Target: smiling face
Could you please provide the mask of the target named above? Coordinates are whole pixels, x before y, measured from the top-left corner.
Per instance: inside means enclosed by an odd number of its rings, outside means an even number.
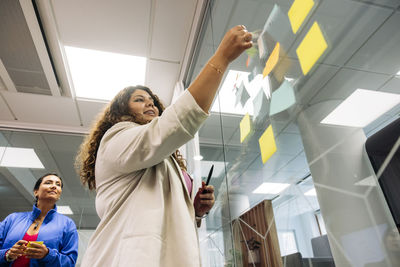
[[[146,91],[138,89],[133,92],[130,97],[129,104],[129,109],[132,114],[137,114],[141,116],[146,120],[150,121],[159,116],[159,110],[154,104],[154,100]]]
[[[45,177],[44,177],[39,187],[39,189],[35,190],[34,189],[34,194],[38,201],[44,200],[57,202],[56,201],[60,198],[62,191],[62,182],[60,178],[55,175],[49,175]]]

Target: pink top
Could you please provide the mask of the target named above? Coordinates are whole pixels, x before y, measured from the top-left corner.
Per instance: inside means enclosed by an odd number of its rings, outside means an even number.
[[[12,266],[15,267],[29,267],[30,261],[30,259],[25,257],[26,256],[21,256],[14,261]],[[36,241],[38,236],[38,233],[34,235],[29,235],[26,233],[23,238],[23,240],[30,241]]]
[[[187,188],[190,196],[191,196],[192,190],[193,182],[191,178],[188,173],[184,170],[182,169],[183,176],[184,176]]]

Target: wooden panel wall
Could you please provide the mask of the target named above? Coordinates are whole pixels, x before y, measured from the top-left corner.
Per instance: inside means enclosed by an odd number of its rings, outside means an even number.
[[[242,252],[243,267],[251,266],[264,267],[282,267],[283,265],[281,257],[277,233],[275,223],[272,205],[270,200],[265,200],[244,214],[240,216],[240,219],[233,224],[235,228],[241,228],[239,229],[233,229],[236,234],[240,233],[240,238],[235,237],[235,240],[240,240],[240,245],[235,241],[235,248]],[[246,241],[250,240],[252,237],[261,244],[256,254],[259,254],[259,263],[253,265],[249,259],[250,255]],[[251,228],[255,230],[254,232]]]

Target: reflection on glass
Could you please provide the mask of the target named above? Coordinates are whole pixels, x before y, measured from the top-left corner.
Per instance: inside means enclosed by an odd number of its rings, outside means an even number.
[[[317,22],[315,22],[306,35],[296,50],[297,56],[298,56],[301,68],[304,75],[307,75],[308,73],[327,48],[328,45],[325,39]]]
[[[400,103],[400,94],[395,94],[361,89],[357,89],[339,105],[326,117],[320,123],[326,124],[339,125],[353,127],[364,127],[369,124],[394,107]]]
[[[278,89],[273,92],[271,97],[270,112],[270,116],[272,116],[285,110],[289,108],[294,105],[296,101],[294,91],[291,85],[288,81],[285,80]]]
[[[265,164],[271,156],[275,153],[277,149],[276,147],[274,135],[272,127],[272,125],[270,125],[262,135],[259,139],[259,145],[261,153],[262,162]]]
[[[295,0],[289,10],[288,15],[292,28],[293,33],[296,34],[298,30],[301,26],[314,5],[314,1],[312,0]]]
[[[232,64],[231,69],[251,71],[236,79],[228,71],[225,80],[233,79],[233,83],[226,89],[222,85],[214,108],[199,137],[200,149],[206,160],[225,162],[224,171],[216,181],[218,207],[210,214],[205,227],[210,230],[231,224],[222,231],[225,244],[224,260],[211,266],[233,265],[236,258],[236,266],[256,266],[264,254],[257,254],[257,245],[268,230],[256,230],[266,219],[250,224],[242,218],[266,200],[272,203],[273,215],[267,223],[273,221],[276,226],[278,244],[268,246],[273,251],[279,253],[282,265],[293,266],[398,266],[395,246],[400,244],[396,225],[377,178],[389,168],[384,164],[375,173],[365,152],[366,136],[378,131],[398,118],[400,107],[397,97],[400,93],[398,85],[400,31],[396,30],[400,22],[400,16],[395,11],[399,6],[396,1],[386,1],[377,6],[375,1],[328,0],[324,1],[296,0],[289,3],[245,0],[229,5],[219,3],[213,6],[210,14],[218,16],[218,23],[210,21],[194,69],[200,69],[207,61],[200,55],[209,49],[214,38],[232,23],[245,24],[248,30],[256,33],[253,39],[254,47]],[[365,124],[352,127],[320,123],[349,96],[356,92],[357,88],[364,88],[376,94],[391,93],[393,97],[384,103],[386,108]],[[360,101],[368,103],[369,109],[365,110],[353,104],[344,113],[344,119],[348,120],[355,114],[365,115],[378,110],[378,97],[373,97],[374,102]],[[238,88],[242,81],[250,97],[244,105],[239,105],[240,98],[235,95],[234,87],[235,81]],[[288,184],[284,191],[258,194],[253,193],[261,184],[270,191],[273,184]],[[240,123],[246,113],[251,119],[251,134],[245,135]],[[354,250],[352,242],[373,242],[374,246],[360,245]],[[262,76],[266,63],[275,58],[277,63],[269,62],[268,76]],[[277,43],[280,49],[277,57],[272,57]],[[359,256],[369,254],[371,249],[377,250],[370,256]],[[230,16],[222,16],[228,8]],[[391,144],[388,151],[398,148]],[[210,136],[219,128],[218,135]],[[363,123],[360,116],[356,123]],[[272,132],[265,138],[269,128]]]

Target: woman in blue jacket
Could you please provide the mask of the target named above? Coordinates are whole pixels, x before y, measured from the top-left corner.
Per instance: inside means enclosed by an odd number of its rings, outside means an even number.
[[[56,203],[61,196],[63,184],[61,179],[57,174],[49,173],[38,179],[34,188],[34,194],[36,198],[36,202],[31,212],[22,212],[10,214],[5,220],[0,223],[0,266],[75,266],[78,252],[78,236],[75,224],[71,219],[57,212]],[[28,241],[43,241],[43,244],[30,242],[28,246]]]

